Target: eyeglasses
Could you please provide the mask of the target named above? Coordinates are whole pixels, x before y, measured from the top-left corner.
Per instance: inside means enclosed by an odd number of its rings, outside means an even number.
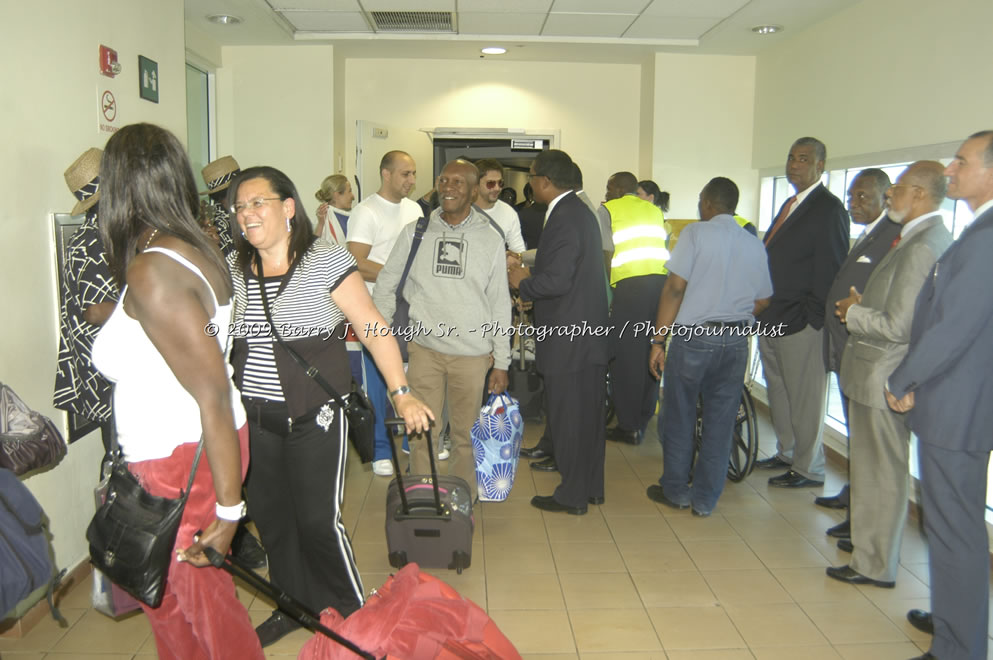
[[[501,188],[504,186],[504,182],[503,178],[498,180],[489,180],[484,183],[487,189]]]
[[[534,177],[543,176],[545,175],[543,175],[535,173],[529,173],[527,176],[527,180],[529,181],[533,179]]]
[[[272,197],[268,198],[258,197],[244,202],[238,202],[229,207],[229,211],[237,215],[249,208],[256,210],[260,209],[266,202],[277,200],[282,201],[280,197]]]
[[[915,188],[923,190],[923,187],[918,185],[912,184],[905,184],[895,183],[890,185],[890,190],[894,190],[901,188]]]

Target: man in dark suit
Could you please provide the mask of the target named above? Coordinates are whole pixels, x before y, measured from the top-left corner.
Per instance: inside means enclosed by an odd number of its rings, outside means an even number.
[[[574,175],[572,160],[562,151],[551,150],[540,153],[533,163],[529,177],[536,201],[548,204],[548,215],[532,272],[521,266],[508,268],[510,285],[519,289],[522,300],[535,302],[535,328],[545,333],[537,342],[537,366],[544,376],[554,455],[562,480],[552,496],[535,496],[530,503],[541,510],[579,515],[587,513],[587,505],[603,503],[603,473],[605,446],[605,398],[607,351],[606,325],[608,316],[602,257],[602,244],[595,217],[572,190]]]
[[[837,302],[836,316],[848,326],[849,336],[840,367],[841,388],[848,399],[851,435],[850,449],[852,558],[848,566],[827,568],[828,576],[845,582],[886,587],[894,586],[899,563],[900,547],[907,512],[910,432],[902,416],[890,410],[883,394],[886,379],[907,353],[914,303],[931,267],[953,241],[939,210],[947,189],[941,163],[921,160],[909,166],[887,193],[888,216],[902,227],[900,233],[867,282],[861,295],[854,286],[849,296]]]
[[[848,330],[835,313],[835,302],[848,296],[851,287],[864,292],[866,283],[879,262],[889,250],[892,242],[899,235],[901,226],[888,218],[885,207],[885,195],[890,186],[889,177],[881,169],[871,168],[862,171],[855,177],[848,191],[848,207],[852,222],[865,227],[840,268],[828,293],[824,321],[824,363],[828,372],[839,373],[843,353],[848,337]],[[831,497],[815,497],[815,504],[829,508],[847,508],[849,504],[849,488],[847,483],[839,494]],[[826,531],[829,535],[841,538],[849,538],[849,523],[847,519]],[[842,392],[841,399],[847,434],[850,435],[847,397]],[[851,461],[851,451],[849,446],[849,461]]]
[[[947,660],[983,660],[987,659],[990,563],[985,517],[988,463],[993,444],[993,347],[988,334],[993,321],[993,258],[993,131],[984,131],[967,138],[946,170],[949,197],[966,201],[976,218],[933,266],[916,300],[908,354],[888,379],[886,401],[896,412],[908,412],[907,421],[918,437],[922,514],[928,540],[932,614],[934,635],[930,651],[919,658]]]
[[[777,454],[756,464],[766,469],[787,468],[786,473],[769,479],[770,486],[794,488],[824,485],[824,455],[821,443],[826,403],[827,374],[822,359],[826,295],[849,248],[849,218],[840,200],[820,184],[826,157],[826,148],[818,139],[806,137],[797,140],[791,147],[786,164],[786,177],[797,193],[786,201],[764,238],[774,290],[771,304],[757,319],[766,327],[781,326],[783,334],[779,336],[759,336],[759,344],[773,424],[777,437]]]

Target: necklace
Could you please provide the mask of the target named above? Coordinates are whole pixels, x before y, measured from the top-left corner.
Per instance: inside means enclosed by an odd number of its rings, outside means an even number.
[[[143,251],[147,250],[149,248],[150,244],[156,235],[158,231],[156,227],[151,233],[144,246]]]

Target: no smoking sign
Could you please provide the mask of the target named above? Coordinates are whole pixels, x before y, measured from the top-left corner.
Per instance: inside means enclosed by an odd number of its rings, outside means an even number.
[[[118,103],[118,95],[115,90],[108,88],[105,83],[97,85],[97,102],[98,106],[97,119],[97,127],[99,132],[110,133],[116,132],[120,127],[118,120],[120,116],[120,109]]]

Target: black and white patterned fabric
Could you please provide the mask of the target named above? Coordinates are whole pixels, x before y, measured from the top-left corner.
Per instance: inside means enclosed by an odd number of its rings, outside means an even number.
[[[56,408],[75,413],[100,423],[110,420],[112,389],[110,383],[100,375],[91,362],[91,352],[99,327],[83,320],[83,310],[95,304],[116,301],[120,295],[110,273],[99,232],[96,213],[89,213],[84,222],[68,241],[62,280],[60,312],[60,343],[53,401]]]
[[[211,222],[219,238],[219,247],[226,258],[234,249],[232,231],[229,211],[224,208],[222,204],[209,199],[209,204],[211,208]]]

